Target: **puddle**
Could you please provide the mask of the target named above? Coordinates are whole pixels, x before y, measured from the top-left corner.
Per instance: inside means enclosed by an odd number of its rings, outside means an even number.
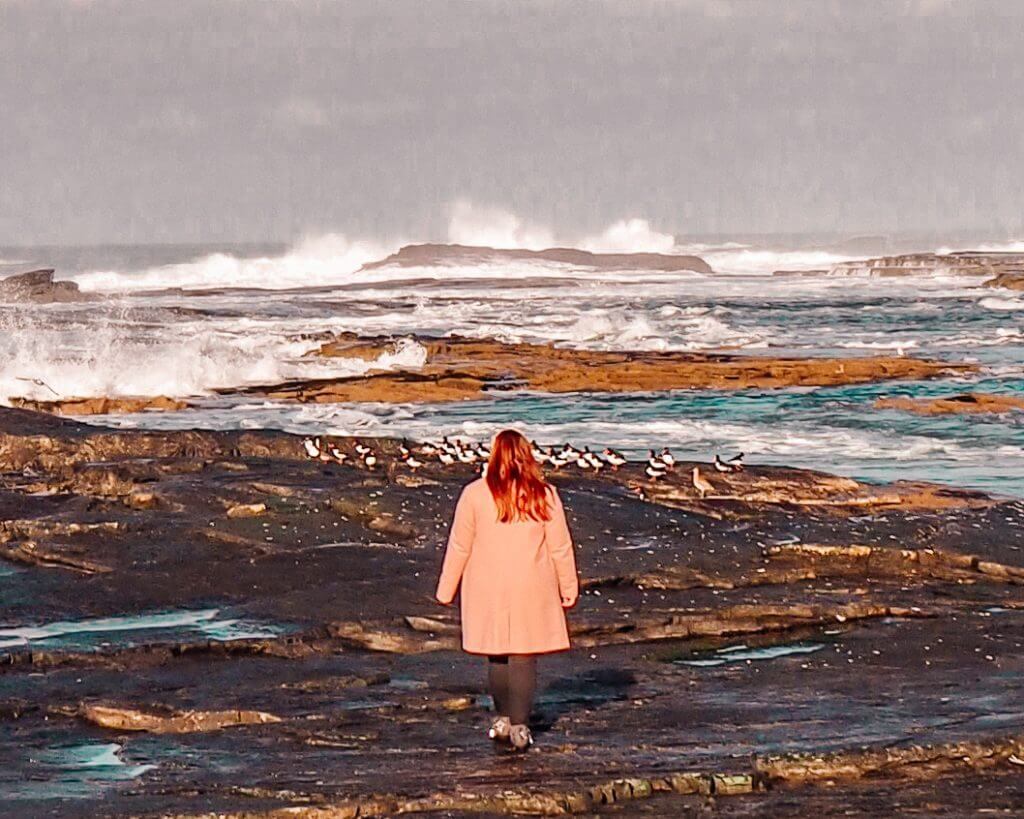
[[[429,688],[429,683],[423,680],[416,679],[409,677],[392,677],[388,684],[392,688],[409,691],[418,690]]]
[[[0,782],[0,796],[5,799],[77,799],[94,797],[107,788],[119,783],[130,781],[157,767],[153,764],[132,764],[122,759],[123,746],[113,743],[90,743],[74,745],[50,747],[29,756],[25,770],[5,772],[18,777],[16,781],[7,783]]]
[[[713,667],[733,663],[769,660],[787,656],[809,654],[820,650],[826,646],[822,643],[797,643],[784,645],[756,647],[752,648],[742,644],[722,648],[698,658],[686,659],[676,659],[674,663],[695,667]]]
[[[178,636],[184,633],[216,641],[225,641],[274,637],[281,633],[283,629],[237,619],[219,619],[220,609],[157,613],[148,615],[88,619],[76,621],[61,621],[42,625],[0,629],[0,649],[27,646],[89,649],[116,645],[128,645],[144,641],[150,631],[170,631]]]

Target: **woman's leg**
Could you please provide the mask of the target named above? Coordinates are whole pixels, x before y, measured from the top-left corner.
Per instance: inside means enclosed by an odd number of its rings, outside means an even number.
[[[509,656],[505,655],[489,655],[488,660],[488,689],[493,699],[495,712],[499,716],[508,716],[510,676]]]
[[[536,686],[536,655],[511,655],[508,659],[508,709],[507,713],[513,725],[526,725],[533,706]]]

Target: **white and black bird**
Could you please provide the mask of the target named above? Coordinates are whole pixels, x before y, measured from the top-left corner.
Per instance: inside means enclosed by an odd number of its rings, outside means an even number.
[[[418,460],[416,457],[410,454],[406,457],[402,459],[406,466],[407,466],[414,472],[418,469],[423,466],[423,462]]]
[[[362,455],[362,462],[368,469],[372,470],[378,462],[377,456],[370,450],[363,454]]]
[[[695,466],[692,471],[692,482],[694,487],[702,498],[715,491],[715,487],[701,475],[699,468]]]
[[[644,470],[645,473],[653,482],[663,477],[667,474],[667,467],[662,463],[660,461],[654,462],[649,461]]]
[[[731,463],[726,462],[721,459],[720,455],[715,454],[713,465],[716,471],[720,473],[731,473],[737,470]]]
[[[368,454],[372,451],[370,447],[360,443],[356,443],[354,448],[356,452],[359,456],[364,458]]]
[[[399,450],[400,456],[403,460],[407,458],[412,454],[408,446],[407,447],[407,442],[403,439],[399,446]]]
[[[445,450],[438,451],[438,459],[443,465],[448,466],[455,464],[455,456],[451,453]]]
[[[742,471],[744,467],[743,461],[744,459],[745,453],[741,452],[732,458],[726,459],[725,463],[729,464],[736,471]]]
[[[660,457],[662,461],[669,469],[673,469],[676,463],[676,460],[669,448],[665,447],[662,451]]]
[[[331,446],[329,451],[332,458],[339,464],[344,464],[348,457],[346,454],[341,451],[335,446]]]
[[[314,439],[306,438],[303,442],[304,449],[307,456],[312,459],[319,459],[321,453],[320,442],[319,438]]]
[[[610,448],[604,448],[603,453],[606,462],[610,465],[613,470],[617,470],[619,466],[625,465],[627,463],[627,459],[619,453]]]

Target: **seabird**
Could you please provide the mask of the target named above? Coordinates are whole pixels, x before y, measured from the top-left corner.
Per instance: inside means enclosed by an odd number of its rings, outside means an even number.
[[[337,463],[342,464],[346,461],[348,456],[344,453],[339,450],[335,445],[330,448],[330,453],[331,455]]]
[[[405,440],[403,439],[399,447],[399,451],[402,458],[408,458],[411,453],[407,445]]]
[[[666,472],[664,465],[656,466],[652,464],[648,464],[645,469],[645,474],[652,480],[657,480],[665,476]]]
[[[742,471],[744,467],[743,461],[745,453],[741,452],[739,454],[726,460],[726,463],[732,466],[735,471]]]
[[[423,463],[411,455],[403,459],[405,463],[411,470],[415,471],[423,465]]]
[[[698,467],[694,466],[692,473],[692,479],[693,485],[698,492],[701,498],[704,498],[707,494],[715,491],[715,487],[702,476]]]
[[[729,463],[723,462],[720,456],[716,453],[713,464],[716,471],[722,473],[729,473],[736,471],[736,467]]]
[[[371,448],[360,443],[356,443],[355,450],[360,456],[364,456],[371,452]]]
[[[448,466],[454,464],[455,460],[454,456],[447,451],[442,451],[438,453],[438,459],[443,465]]]
[[[617,470],[619,466],[621,466],[627,463],[627,459],[611,448],[606,448],[603,452],[606,462],[611,466],[613,470]]]
[[[668,447],[663,448],[663,449],[660,457],[663,463],[670,469],[674,468],[676,460]]]
[[[313,459],[319,459],[321,452],[319,444],[319,437],[315,440],[307,438],[302,442],[307,456]]]
[[[367,468],[372,470],[377,462],[377,457],[373,453],[368,451],[367,453],[363,455],[362,459]]]

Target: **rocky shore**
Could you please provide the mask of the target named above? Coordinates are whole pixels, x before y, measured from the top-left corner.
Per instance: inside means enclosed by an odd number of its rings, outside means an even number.
[[[335,816],[633,813],[680,816],[714,809],[727,815],[833,813],[854,804],[865,816],[903,809],[955,814],[966,805],[1002,810],[1024,797],[1018,766],[1024,755],[1024,716],[1019,712],[1024,654],[1016,637],[1024,623],[1024,503],[928,484],[870,485],[818,472],[757,466],[723,476],[700,464],[716,491],[699,497],[685,463],[655,483],[635,464],[598,476],[555,470],[575,536],[584,592],[571,620],[576,650],[543,662],[535,751],[520,757],[494,752],[483,735],[488,719],[479,663],[458,653],[458,617],[430,599],[455,495],[475,473],[470,466],[407,468],[396,460],[398,441],[373,440],[378,468],[311,461],[297,437],[271,432],[135,432],[108,430],[38,413],[0,409],[0,585],[5,612],[0,632],[0,788],[14,789],[23,815]],[[47,795],[76,792],[56,808]],[[355,440],[331,441],[351,453]]]

